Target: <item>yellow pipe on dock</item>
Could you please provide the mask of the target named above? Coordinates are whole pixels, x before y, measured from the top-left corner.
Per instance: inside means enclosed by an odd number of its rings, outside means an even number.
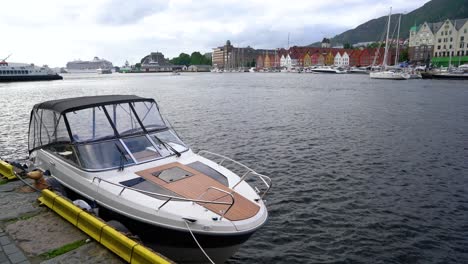
[[[1,175],[7,179],[10,180],[16,179],[16,176],[12,165],[2,160],[0,160],[0,175]]]
[[[73,203],[49,190],[43,189],[41,198],[39,196],[39,201],[54,211],[94,239],[129,263],[142,264],[160,263],[161,264],[172,263],[171,261],[127,237],[104,222],[76,206]]]

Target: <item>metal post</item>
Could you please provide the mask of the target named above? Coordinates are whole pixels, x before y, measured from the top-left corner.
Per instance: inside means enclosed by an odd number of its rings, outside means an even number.
[[[96,135],[95,131],[96,129],[96,122],[95,111],[95,107],[93,107],[93,120],[92,118],[93,125],[93,129],[92,136],[93,134],[93,139],[95,139]]]

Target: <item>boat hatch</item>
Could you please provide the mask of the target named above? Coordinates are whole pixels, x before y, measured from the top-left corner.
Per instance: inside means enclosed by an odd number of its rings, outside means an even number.
[[[193,176],[194,174],[187,171],[178,167],[173,167],[171,168],[151,173],[152,175],[157,177],[165,181],[166,182],[171,182],[179,180],[184,178],[187,177]]]

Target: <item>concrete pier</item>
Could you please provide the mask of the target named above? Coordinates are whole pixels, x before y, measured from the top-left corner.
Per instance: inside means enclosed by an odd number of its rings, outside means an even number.
[[[116,264],[125,263],[122,259],[91,239],[84,233],[79,230],[62,218],[44,206],[39,206],[37,199],[41,193],[36,192],[30,193],[21,192],[24,185],[20,180],[0,184],[0,264],[35,263],[51,264],[66,263],[109,263]]]

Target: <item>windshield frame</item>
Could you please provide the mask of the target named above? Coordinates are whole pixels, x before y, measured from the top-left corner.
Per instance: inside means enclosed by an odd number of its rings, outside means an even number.
[[[104,142],[113,141],[118,141],[123,147],[125,152],[130,156],[132,163],[124,165],[124,168],[147,163],[171,157],[177,155],[177,153],[175,153],[169,149],[167,155],[163,155],[159,150],[158,144],[154,140],[151,135],[157,132],[153,132],[152,131],[150,135],[149,133],[143,134],[147,139],[158,152],[160,156],[150,159],[139,161],[133,156],[133,154],[123,140],[129,138],[141,137],[141,134],[136,134],[119,138],[109,138],[104,140],[89,142],[66,142],[75,148],[76,154],[80,164],[74,164],[66,161],[66,159],[47,148],[45,150],[53,154],[57,157],[67,162],[71,165],[83,171],[90,172],[99,172],[108,171],[112,170],[119,169],[119,166],[108,167],[98,168],[99,169],[85,168],[83,164],[79,146],[84,145],[99,144]],[[178,137],[177,137],[184,145],[185,149],[177,152],[181,153],[185,153],[191,149]],[[168,131],[176,135],[170,128],[166,128],[157,131],[161,132]]]

